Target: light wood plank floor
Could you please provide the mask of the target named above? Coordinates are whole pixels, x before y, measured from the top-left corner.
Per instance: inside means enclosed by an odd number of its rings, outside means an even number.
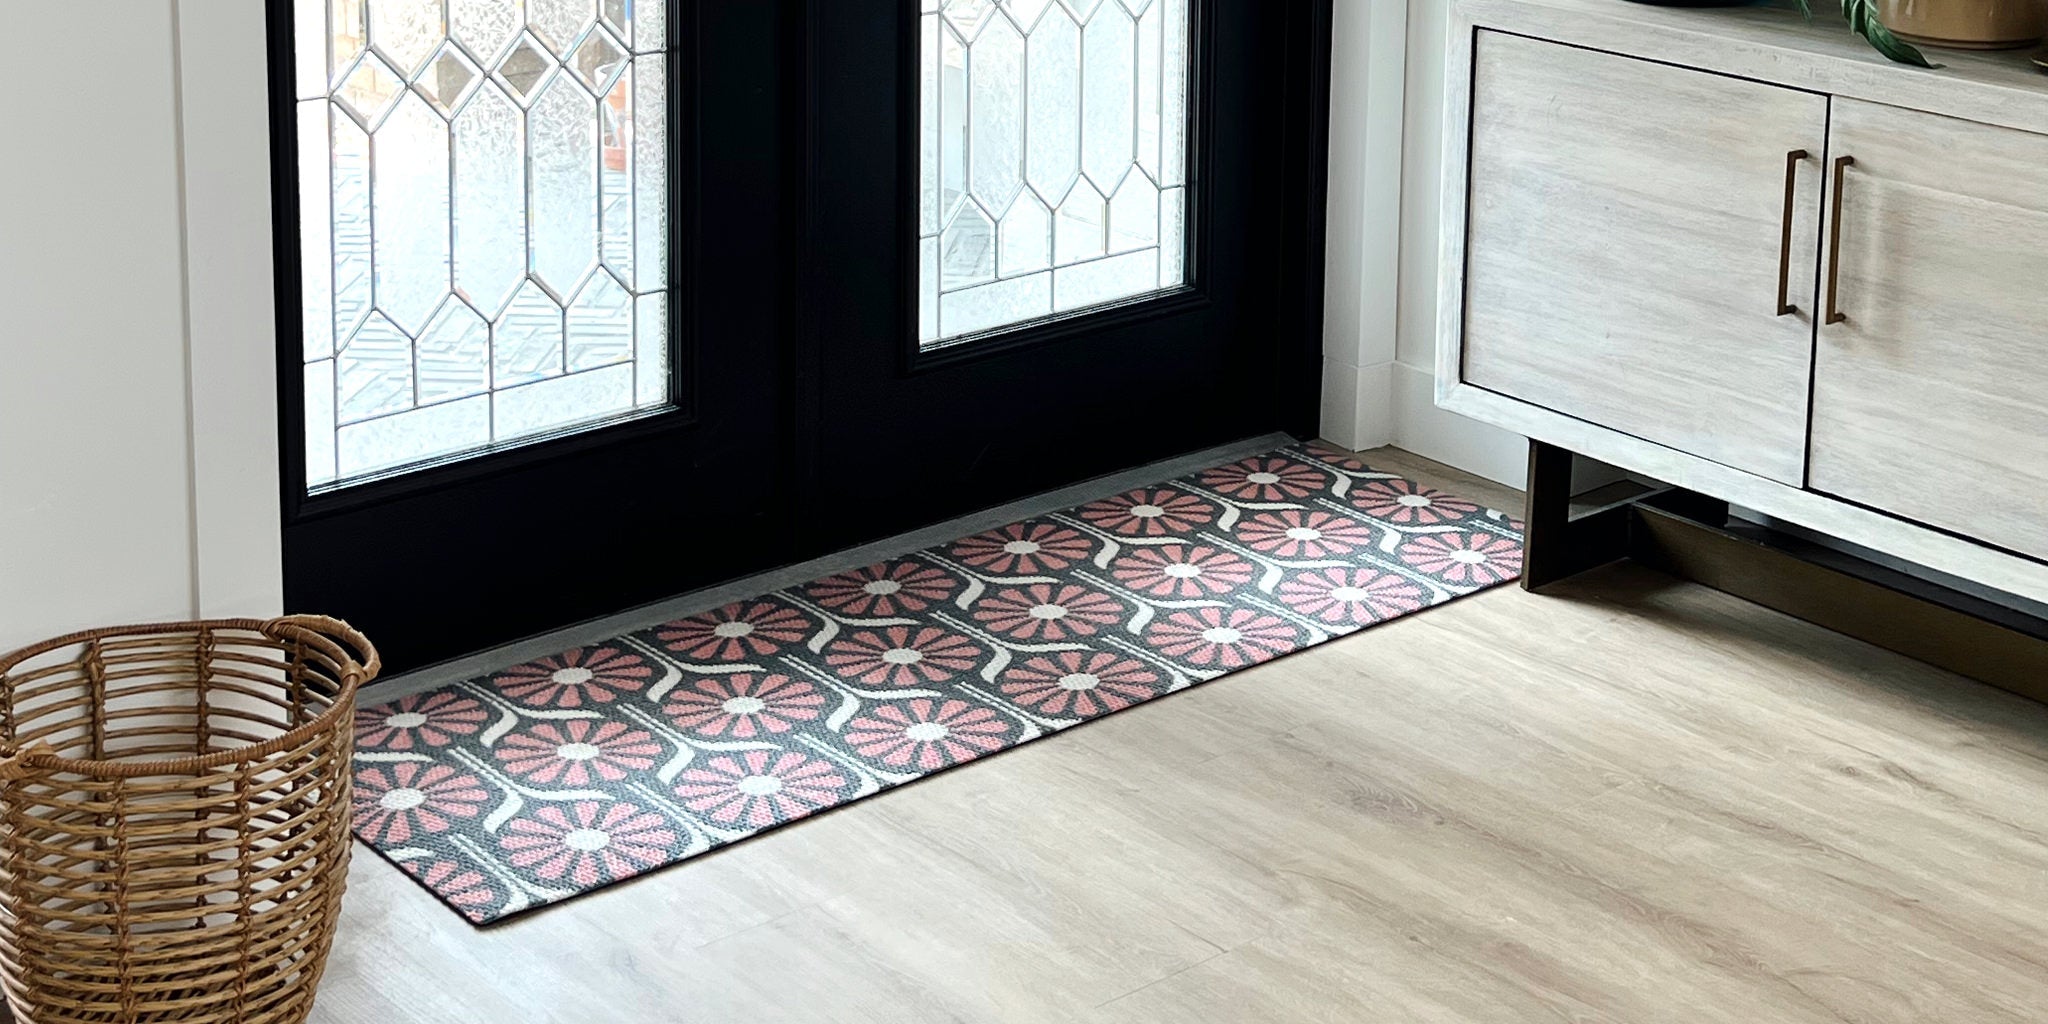
[[[377,857],[359,850],[344,925],[314,1018],[325,1024],[432,1022],[1269,1022],[2038,1022],[2048,1015],[2048,709],[1698,587],[1618,566],[1542,597],[1502,588],[1225,679],[496,929],[473,931]],[[1511,508],[1517,496],[1398,452],[1377,452],[1372,461]]]

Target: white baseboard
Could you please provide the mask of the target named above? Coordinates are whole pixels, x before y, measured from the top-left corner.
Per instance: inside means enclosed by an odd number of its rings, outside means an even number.
[[[1391,443],[1408,451],[1518,489],[1526,485],[1528,450],[1526,437],[1438,408],[1435,404],[1433,371],[1401,362],[1391,365],[1394,423]]]
[[[1326,357],[1323,370],[1321,434],[1323,439],[1355,451],[1379,447],[1392,443],[1395,432],[1394,404],[1392,400],[1392,362],[1365,367],[1355,367]]]

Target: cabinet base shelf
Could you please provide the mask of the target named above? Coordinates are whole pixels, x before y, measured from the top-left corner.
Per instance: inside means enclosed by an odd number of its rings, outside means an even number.
[[[1855,556],[1730,517],[1727,504],[1678,487],[1656,490],[1575,515],[1571,508],[1572,451],[1531,440],[1524,587],[1534,592],[1599,565],[1626,559],[1690,580],[2011,692],[2048,703],[2048,620],[2020,609],[1946,587]]]

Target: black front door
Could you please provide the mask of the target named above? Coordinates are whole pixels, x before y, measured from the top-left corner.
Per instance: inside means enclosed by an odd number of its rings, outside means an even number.
[[[344,615],[377,640],[392,671],[417,667],[1168,454],[1274,430],[1315,430],[1328,0],[402,0],[273,2],[286,590],[289,607]]]
[[[809,290],[819,425],[811,487],[833,499],[827,536],[842,542],[880,535],[1150,460],[1275,430],[1313,436],[1318,406],[1328,3],[1305,0],[911,0],[814,5]]]
[[[784,79],[774,73],[790,29],[785,5],[761,2],[326,0],[326,25],[292,25],[294,3],[272,3],[277,76],[280,257],[281,321],[287,607],[343,614],[375,639],[392,669],[416,667],[734,576],[779,559],[788,528],[791,444],[783,299],[792,209],[782,200]]]

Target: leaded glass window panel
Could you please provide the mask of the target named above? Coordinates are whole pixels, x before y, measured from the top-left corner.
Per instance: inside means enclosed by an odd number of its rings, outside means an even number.
[[[663,0],[295,0],[295,68],[301,221],[307,481],[313,491],[668,407],[666,24]]]
[[[921,14],[920,344],[928,349],[1032,321],[1176,288],[1187,283],[1190,207],[1186,174],[1190,84],[1190,0],[924,0]]]

